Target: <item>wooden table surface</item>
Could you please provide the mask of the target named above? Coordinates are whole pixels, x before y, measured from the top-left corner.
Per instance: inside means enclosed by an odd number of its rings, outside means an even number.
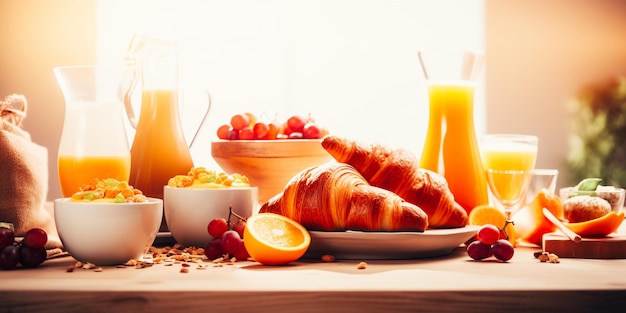
[[[327,263],[316,260],[303,260],[284,266],[265,266],[249,261],[215,267],[207,260],[205,269],[198,269],[197,264],[191,263],[188,273],[181,273],[182,264],[171,265],[157,264],[143,269],[104,267],[101,272],[84,269],[67,272],[67,267],[75,264],[75,260],[69,256],[48,260],[40,268],[0,271],[0,311],[5,312],[131,312],[145,311],[156,312],[335,312],[481,312],[492,311],[513,312],[561,312],[622,311],[626,306],[626,259],[605,260],[599,259],[561,259],[558,264],[540,262],[532,255],[538,248],[518,247],[512,260],[506,263],[495,261],[471,261],[462,246],[449,255],[433,258],[412,260],[368,261],[366,269],[357,269],[358,260],[343,260]]]

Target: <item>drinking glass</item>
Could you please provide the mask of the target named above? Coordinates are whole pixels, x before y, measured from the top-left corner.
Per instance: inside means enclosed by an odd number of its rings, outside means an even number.
[[[536,161],[538,146],[538,139],[536,136],[515,134],[488,134],[481,139],[480,149],[483,163],[486,173],[487,183],[495,200],[502,206],[508,219],[518,209],[519,205],[523,200],[529,184]]]

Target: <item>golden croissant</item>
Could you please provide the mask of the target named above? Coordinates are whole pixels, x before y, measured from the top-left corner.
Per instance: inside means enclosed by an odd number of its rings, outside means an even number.
[[[377,144],[366,144],[331,135],[325,137],[322,141],[322,146],[339,162],[348,163],[357,169],[370,184],[393,192],[408,202],[417,205],[428,215],[430,228],[452,228],[465,226],[468,221],[467,211],[455,201],[444,177],[439,174],[419,167],[417,157],[405,148],[393,149]]]
[[[355,168],[347,164],[336,162],[329,162],[322,165],[308,168],[296,175],[288,182],[283,191],[272,198],[260,208],[260,212],[269,212],[279,214],[291,218],[310,230],[333,231],[358,230],[363,231],[424,231],[428,226],[428,217],[420,208],[405,201],[390,191],[370,185]]]

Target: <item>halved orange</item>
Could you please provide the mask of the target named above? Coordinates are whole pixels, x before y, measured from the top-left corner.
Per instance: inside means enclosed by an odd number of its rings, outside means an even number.
[[[270,213],[259,213],[248,218],[246,222],[246,226],[244,230],[244,244],[251,257],[258,262],[265,265],[277,265],[286,264],[295,261],[304,255],[310,244],[311,238],[309,232],[299,223],[287,217],[278,214]]]
[[[476,225],[480,226],[488,224],[494,225],[500,229],[505,231],[509,238],[508,239],[515,247],[517,238],[514,225],[511,223],[506,224],[507,218],[503,211],[497,208],[490,205],[485,204],[477,206],[471,210],[468,219],[468,225]]]

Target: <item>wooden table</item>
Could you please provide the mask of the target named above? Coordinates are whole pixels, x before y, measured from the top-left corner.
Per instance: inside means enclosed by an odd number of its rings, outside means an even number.
[[[247,312],[429,312],[483,312],[490,311],[513,312],[559,312],[622,311],[626,306],[626,259],[609,260],[589,259],[563,259],[557,264],[539,262],[533,255],[537,248],[518,247],[513,259],[506,264],[495,260],[476,262],[468,258],[462,246],[448,256],[416,260],[366,261],[367,269],[357,269],[358,260],[345,260],[327,263],[316,260],[304,260],[285,266],[265,266],[249,261],[215,267],[207,260],[205,269],[197,269],[197,264],[191,264],[189,273],[181,273],[182,264],[167,266],[159,264],[144,269],[107,267],[100,271],[81,269],[67,273],[66,268],[76,263],[72,257],[65,257],[48,260],[40,268],[0,271],[0,311],[5,312],[131,312]]]

